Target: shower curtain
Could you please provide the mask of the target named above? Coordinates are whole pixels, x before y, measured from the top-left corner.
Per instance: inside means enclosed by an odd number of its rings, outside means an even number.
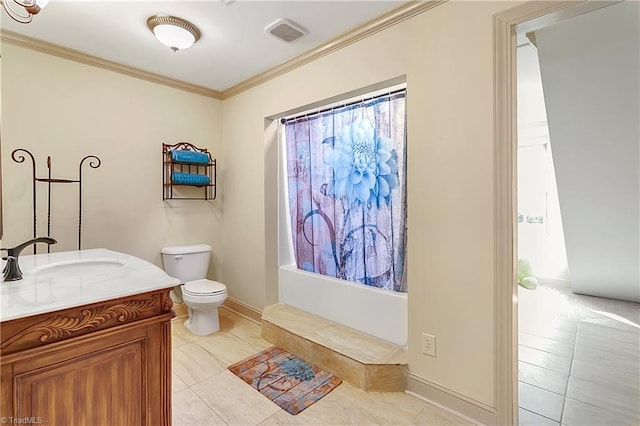
[[[406,145],[405,90],[287,120],[285,126],[288,189],[294,252],[298,268],[308,271],[393,291],[406,292],[405,267],[406,227]]]

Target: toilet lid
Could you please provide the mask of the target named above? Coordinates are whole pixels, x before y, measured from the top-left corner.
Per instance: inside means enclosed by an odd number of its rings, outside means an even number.
[[[221,293],[226,291],[226,287],[224,284],[214,281],[205,279],[201,280],[193,281],[186,282],[183,286],[183,291],[193,294],[214,294]]]

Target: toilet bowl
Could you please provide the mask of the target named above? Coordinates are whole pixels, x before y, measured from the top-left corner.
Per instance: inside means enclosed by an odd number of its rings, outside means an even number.
[[[188,318],[183,324],[194,334],[202,336],[216,332],[220,330],[218,308],[227,299],[227,290],[224,284],[206,279],[207,270],[211,255],[211,247],[203,244],[195,245],[164,247],[161,252],[165,271],[171,276],[180,279],[184,284],[179,287],[183,301],[188,309]]]
[[[188,319],[183,323],[192,333],[202,336],[210,334],[219,331],[220,327],[219,322],[218,307],[227,299],[227,290],[225,284],[205,279],[188,282],[181,286],[183,300],[188,309]]]

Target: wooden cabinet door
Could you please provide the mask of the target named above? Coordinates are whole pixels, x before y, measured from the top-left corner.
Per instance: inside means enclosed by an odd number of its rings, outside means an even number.
[[[68,350],[48,356],[46,360],[25,359],[14,363],[15,408],[19,418],[32,417],[42,420],[42,424],[68,426],[78,425],[82,426],[145,425],[147,409],[147,371],[146,364],[147,338],[143,335],[136,339],[124,342],[120,333],[115,333],[102,341],[101,350],[94,347],[97,343],[86,345],[84,352],[81,347],[73,347],[74,356],[70,359]]]

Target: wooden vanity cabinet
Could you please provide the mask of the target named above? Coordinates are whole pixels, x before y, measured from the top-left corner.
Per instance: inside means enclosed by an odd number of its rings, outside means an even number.
[[[67,426],[141,426],[171,425],[171,320],[174,315],[168,289],[126,297],[0,323],[0,353],[1,387],[0,417],[19,419],[29,418],[32,423]]]

